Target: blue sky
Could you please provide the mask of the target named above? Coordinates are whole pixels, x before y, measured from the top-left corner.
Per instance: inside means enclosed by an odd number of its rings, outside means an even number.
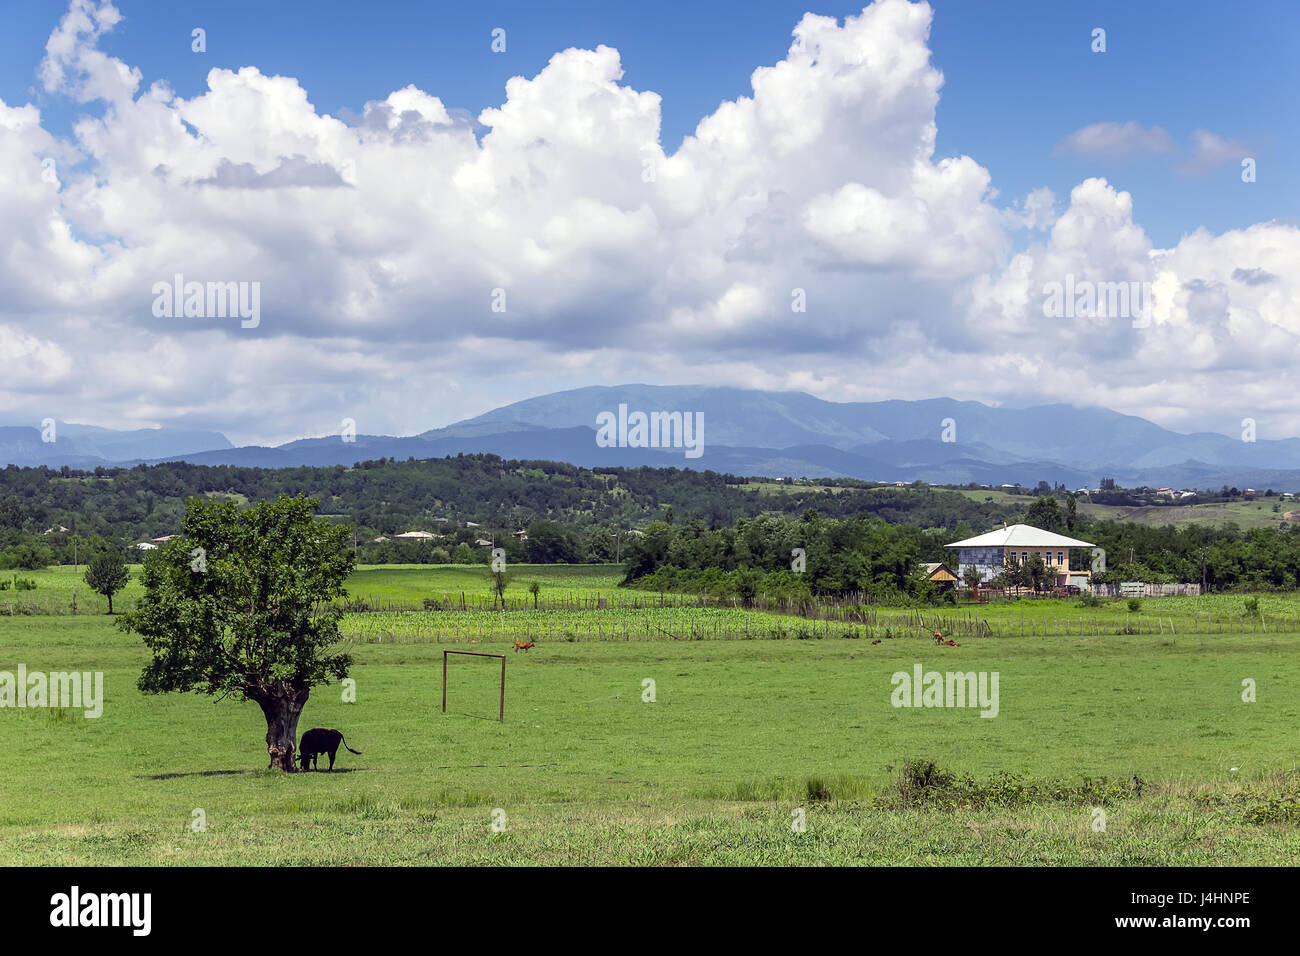
[[[246,443],[332,433],[346,417],[365,433],[412,434],[549,391],[606,383],[705,384],[806,392],[835,402],[946,397],[1019,407],[1061,401],[1112,408],[1182,431],[1236,432],[1249,416],[1267,437],[1300,434],[1300,188],[1296,178],[1299,3],[1289,2],[904,2],[521,3],[273,2],[157,3],[140,0],[40,0],[8,7],[0,24],[0,402],[15,420],[55,419],[124,428],[163,424],[219,429]],[[180,274],[197,284],[242,283],[259,294],[256,321],[159,308],[153,289]],[[1054,307],[1049,289],[1141,287],[1150,315]],[[206,30],[206,53],[191,52],[192,28]],[[1255,160],[1256,182],[1242,182],[1240,161]],[[506,52],[491,51],[493,29],[506,30]],[[1092,52],[1095,28],[1105,30],[1106,52]]]
[[[938,155],[969,155],[989,170],[1003,198],[1018,197],[1044,185],[1061,197],[1088,176],[1101,176],[1138,197],[1135,216],[1158,245],[1168,246],[1201,225],[1215,232],[1275,218],[1294,223],[1300,214],[1300,189],[1292,159],[1300,150],[1300,3],[1264,0],[1243,6],[1219,2],[1089,2],[931,0],[935,13],[930,46],[945,83],[938,111]],[[337,115],[411,84],[473,114],[502,102],[508,77],[536,75],[554,53],[568,47],[615,46],[623,56],[624,84],[663,95],[663,145],[670,153],[720,101],[750,94],[750,72],[784,57],[793,27],[805,10],[841,18],[861,12],[861,3],[715,0],[707,3],[511,2],[450,3],[228,0],[220,4],[124,3],[118,5],[126,19],[100,44],[103,50],[141,69],[145,86],[163,77],[185,98],[203,92],[209,68],[249,66],[299,79],[318,111]],[[86,109],[37,90],[36,71],[47,35],[66,10],[65,0],[37,0],[7,8],[0,40],[0,98],[12,105],[34,100],[55,131]],[[1164,128],[1178,152],[1120,158],[1059,153],[1054,147],[1075,129],[1102,121],[1131,122]],[[1196,176],[1175,171],[1197,128],[1251,145],[1259,166],[1258,181],[1246,186],[1232,163]],[[206,28],[209,52],[199,56],[188,49],[191,28]],[[507,30],[507,51],[496,55],[488,47],[495,26]],[[1099,25],[1108,31],[1105,54],[1091,52],[1091,30]]]

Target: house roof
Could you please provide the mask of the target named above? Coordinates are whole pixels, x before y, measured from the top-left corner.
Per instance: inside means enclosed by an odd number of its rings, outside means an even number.
[[[950,548],[1006,547],[1047,547],[1054,548],[1077,547],[1093,547],[1092,543],[1079,540],[1022,524],[1015,524],[974,537],[946,545]]]
[[[922,566],[926,571],[927,578],[931,578],[940,570],[955,578],[955,574],[945,563],[923,563]]]

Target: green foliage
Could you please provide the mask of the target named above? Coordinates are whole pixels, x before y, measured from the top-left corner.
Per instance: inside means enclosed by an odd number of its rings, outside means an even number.
[[[13,494],[0,496],[0,529],[21,529],[24,522],[24,511],[18,498]]]
[[[1135,597],[1127,599],[1127,607],[1130,612],[1136,613],[1140,611],[1142,607],[1142,603],[1141,599]]]
[[[1042,496],[1037,499],[1026,512],[1024,523],[1054,533],[1064,533],[1066,529],[1064,519],[1061,514],[1057,501],[1054,497]]]
[[[36,537],[22,542],[0,553],[0,569],[41,570],[53,563],[54,557],[52,549]]]
[[[908,525],[892,525],[880,519],[863,518],[840,521],[806,515],[798,521],[773,517],[741,519],[734,527],[708,528],[698,521],[671,526],[664,522],[651,523],[629,546],[625,567],[628,582],[640,588],[665,591],[677,590],[749,601],[762,593],[794,604],[818,594],[840,595],[861,593],[877,604],[898,604],[931,599],[932,589],[919,572],[919,561],[942,555],[949,532],[924,530]],[[793,550],[803,549],[807,565],[800,574],[791,570]]]
[[[122,554],[116,550],[108,550],[93,556],[89,562],[84,577],[86,584],[93,590],[107,598],[109,603],[109,613],[112,613],[112,596],[125,587],[130,579],[130,574]]]
[[[369,460],[349,469],[335,466],[269,469],[165,463],[134,468],[62,469],[0,468],[0,554],[11,545],[3,535],[8,528],[75,524],[84,544],[94,535],[121,543],[175,533],[190,497],[201,496],[244,503],[271,500],[283,493],[302,493],[322,501],[322,510],[356,526],[360,563],[486,563],[487,556],[473,545],[476,538],[497,536],[512,563],[531,561],[612,562],[621,559],[629,528],[639,528],[672,510],[675,526],[696,520],[711,526],[730,524],[740,518],[774,514],[795,518],[810,510],[832,519],[870,515],[891,522],[974,532],[1019,515],[1020,505],[979,503],[956,491],[921,488],[884,488],[849,479],[755,485],[746,478],[673,468],[581,468],[556,462],[507,460],[488,453],[418,461]],[[51,536],[57,562],[71,562],[71,535]],[[394,540],[393,534],[422,529],[443,536],[433,541]],[[527,543],[512,536],[521,527],[530,531]]]
[[[120,622],[121,629],[141,635],[152,656],[138,682],[143,692],[193,691],[260,701],[284,687],[303,689],[346,676],[351,656],[328,650],[339,641],[338,622],[342,610],[330,602],[347,595],[343,585],[354,566],[349,529],[313,517],[314,500],[283,496],[239,512],[232,502],[189,501],[178,537],[150,554],[142,573],[145,594]]]

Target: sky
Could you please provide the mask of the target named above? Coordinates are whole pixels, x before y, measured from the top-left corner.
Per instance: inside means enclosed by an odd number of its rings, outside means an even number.
[[[346,417],[363,433],[414,434],[535,394],[596,383],[715,384],[804,391],[835,401],[949,397],[1017,406],[1059,401],[1110,407],[1184,431],[1236,432],[1249,416],[1262,439],[1300,435],[1293,369],[1300,345],[1300,256],[1296,44],[1300,7],[1292,3],[906,3],[474,3],[157,3],[36,2],[7,6],[0,27],[0,423],[35,424],[47,417],[119,428],[171,425],[220,429],[239,444],[335,433]],[[186,282],[257,284],[257,320],[167,313],[157,290],[180,273]],[[1138,318],[1091,308],[1044,314],[1050,287],[1138,283],[1150,308]]]

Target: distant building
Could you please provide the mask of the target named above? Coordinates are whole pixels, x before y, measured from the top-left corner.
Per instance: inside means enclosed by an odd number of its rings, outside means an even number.
[[[134,547],[139,550],[145,551],[146,550],[155,550],[158,546],[150,542],[142,542],[136,544]]]
[[[956,574],[944,563],[926,563],[922,565],[926,573],[926,580],[938,584],[941,590],[946,590],[956,586],[958,579]]]
[[[57,533],[65,533],[69,531],[67,527],[60,525],[45,530],[42,534],[47,535]]]
[[[1093,544],[1022,524],[1016,524],[968,539],[945,545],[958,551],[957,577],[964,580],[967,568],[974,567],[980,572],[982,582],[987,582],[1002,572],[1007,558],[1012,555],[1021,563],[1027,562],[1032,554],[1038,554],[1048,568],[1055,572],[1058,585],[1087,585],[1089,575],[1088,571],[1071,571],[1069,567],[1069,548],[1093,548]]]
[[[493,547],[493,542],[489,540],[481,539],[477,539],[475,542],[476,545],[482,547]]]
[[[409,531],[403,533],[397,534],[393,536],[394,538],[408,540],[426,540],[435,538],[439,536],[423,531]]]

